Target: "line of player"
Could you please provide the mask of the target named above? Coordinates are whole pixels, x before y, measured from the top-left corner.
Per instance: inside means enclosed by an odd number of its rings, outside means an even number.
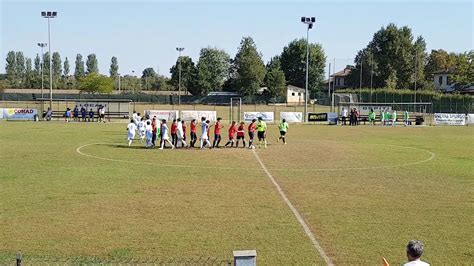
[[[220,148],[221,136],[221,131],[224,127],[220,116],[214,124],[204,117],[202,117],[199,126],[195,118],[190,121],[190,141],[188,145],[187,140],[187,127],[185,122],[179,118],[174,120],[171,124],[171,128],[169,128],[165,119],[160,121],[156,117],[140,117],[140,114],[134,113],[132,118],[127,126],[127,134],[128,146],[131,146],[137,132],[140,143],[145,143],[145,147],[152,149],[156,147],[156,142],[159,138],[159,149],[165,149],[168,143],[171,149],[180,148],[197,148],[195,145],[198,140],[197,135],[197,127],[200,126],[200,149],[209,148]],[[258,144],[259,148],[263,147],[267,149],[267,139],[266,135],[267,129],[267,123],[260,117],[253,119],[247,127],[243,121],[239,123],[232,121],[228,129],[228,142],[222,147],[239,147],[240,140],[242,140],[242,148],[255,149],[254,140],[256,132],[259,143]],[[282,140],[286,145],[286,136],[289,126],[284,118],[278,126],[280,133],[278,140]],[[211,146],[210,137],[210,132],[212,127],[214,127],[214,138]],[[248,147],[246,143],[245,134],[246,128],[248,135]]]

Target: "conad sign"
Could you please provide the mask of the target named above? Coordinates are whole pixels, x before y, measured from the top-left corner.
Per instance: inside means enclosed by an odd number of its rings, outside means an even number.
[[[34,120],[34,119],[37,114],[37,109],[21,108],[4,108],[3,111],[3,118],[7,119],[8,120]]]

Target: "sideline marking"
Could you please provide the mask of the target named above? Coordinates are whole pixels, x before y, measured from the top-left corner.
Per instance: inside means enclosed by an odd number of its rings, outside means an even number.
[[[81,151],[81,149],[88,146],[97,145],[118,145],[120,144],[112,143],[90,143],[78,147],[77,149],[76,147],[76,152],[83,156],[89,157],[91,158],[98,159],[115,162],[134,164],[146,165],[161,166],[171,167],[184,168],[196,168],[213,169],[220,168],[218,169],[231,170],[247,170],[254,171],[259,169],[257,168],[248,168],[244,167],[240,168],[228,167],[213,166],[193,165],[187,165],[183,164],[181,165],[169,164],[165,164],[145,162],[129,161],[125,160],[117,159],[102,157],[85,153]]]
[[[430,154],[430,157],[426,159],[420,161],[401,164],[391,165],[385,165],[369,167],[335,168],[311,168],[307,169],[301,168],[270,168],[271,170],[278,171],[310,172],[313,171],[334,171],[357,170],[371,170],[402,167],[421,164],[433,160],[435,157],[435,153],[431,152],[431,151],[419,148],[398,145],[386,144],[370,144],[373,145],[377,145],[398,147],[417,150]],[[87,157],[109,161],[125,163],[166,166],[172,167],[183,168],[195,168],[214,169],[217,168],[213,166],[189,165],[160,164],[144,162],[129,161],[125,160],[102,157],[85,153],[81,151],[81,149],[88,146],[97,145],[122,145],[115,143],[90,143],[77,147],[76,152],[80,154]],[[249,168],[245,167],[241,168],[227,167],[219,167],[220,169],[229,170],[258,170],[258,168]]]
[[[255,150],[252,151],[255,157],[260,164],[261,167],[272,182],[276,188],[278,192],[284,201],[291,210],[298,221],[303,228],[307,236],[311,241],[321,257],[323,258],[327,265],[333,265],[331,260],[324,251],[312,232],[298,211],[290,201],[280,186],[271,174],[263,163]]]

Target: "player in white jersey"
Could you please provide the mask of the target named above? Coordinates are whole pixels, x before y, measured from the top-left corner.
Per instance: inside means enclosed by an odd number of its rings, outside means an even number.
[[[135,122],[138,127],[138,124],[141,120],[142,122],[142,116],[141,118],[140,114],[139,112],[136,116]],[[146,126],[146,123],[145,124]]]
[[[138,123],[137,128],[140,141],[142,143],[145,138],[145,128],[146,124],[144,120],[145,119],[141,119]]]
[[[165,142],[168,142],[171,146],[173,150],[175,148],[171,141],[169,139],[168,130],[169,132],[168,127],[165,119],[163,119],[161,125],[161,137],[162,135],[161,145],[159,149],[163,149],[165,145]]]
[[[202,121],[201,125],[202,131],[201,137],[200,146],[201,149],[205,148],[205,147],[207,144],[210,149],[211,147],[211,143],[209,142],[209,138],[208,134],[210,121],[208,119],[207,122],[205,117],[202,117],[201,121]]]
[[[152,146],[152,129],[151,122],[149,121],[147,121],[145,128],[146,142],[145,147],[148,148]]]
[[[132,120],[133,120],[135,124],[137,124],[137,120],[138,122],[137,117],[137,113],[134,111],[132,115]]]
[[[136,126],[133,120],[132,118],[127,126],[128,135],[127,138],[128,142],[128,146],[131,146],[131,144],[135,136]]]
[[[177,143],[181,143],[181,147],[186,147],[188,146],[185,140],[184,141],[184,137],[183,122],[179,117],[177,120],[177,137],[178,141]],[[177,148],[177,144],[176,145]]]

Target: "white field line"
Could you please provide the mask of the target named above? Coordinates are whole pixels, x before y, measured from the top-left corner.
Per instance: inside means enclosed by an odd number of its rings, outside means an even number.
[[[319,256],[323,258],[327,265],[333,265],[332,261],[327,255],[306,223],[298,211],[290,201],[278,183],[265,166],[255,150],[252,150],[255,157],[264,171],[276,188],[278,192],[284,201],[291,210],[300,224],[303,228],[307,236],[311,241],[314,247],[319,254]]]

